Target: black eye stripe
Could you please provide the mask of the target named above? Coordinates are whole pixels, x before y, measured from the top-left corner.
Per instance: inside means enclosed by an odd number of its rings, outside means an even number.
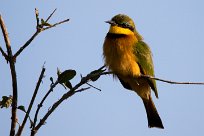
[[[110,24],[114,26],[115,25],[123,28],[127,28],[132,31],[134,32],[134,26],[133,26],[127,22],[123,22],[115,20],[111,20],[110,23]]]
[[[132,26],[127,23],[121,23],[123,24],[118,24],[118,26],[125,28],[127,28],[131,30],[132,31],[134,31],[134,28]]]

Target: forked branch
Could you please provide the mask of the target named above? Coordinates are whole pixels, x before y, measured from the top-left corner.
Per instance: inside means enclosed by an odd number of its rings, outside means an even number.
[[[26,49],[24,48],[27,48],[30,44],[36,37],[38,34],[45,30],[47,30],[63,23],[65,23],[69,21],[69,19],[64,20],[56,23],[52,25],[47,22],[52,16],[55,12],[56,10],[56,9],[52,12],[46,20],[44,23],[42,20],[40,24],[39,13],[37,9],[35,9],[36,20],[37,24],[36,27],[36,31],[26,43],[22,46],[20,48],[14,55],[14,58],[18,58],[16,57],[19,56],[22,51]]]

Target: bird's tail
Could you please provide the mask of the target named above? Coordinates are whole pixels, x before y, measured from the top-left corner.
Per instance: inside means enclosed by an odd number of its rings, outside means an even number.
[[[149,100],[146,99],[142,99],[146,110],[148,121],[148,125],[151,129],[151,127],[155,127],[159,128],[164,129],[161,119],[158,113],[153,101],[152,100],[151,96],[149,96]]]

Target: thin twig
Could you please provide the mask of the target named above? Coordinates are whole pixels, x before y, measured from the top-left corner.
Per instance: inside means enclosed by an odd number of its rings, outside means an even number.
[[[47,23],[52,16],[54,14],[57,9],[55,9],[49,16],[46,20],[45,23]]]
[[[82,88],[75,91],[75,93],[82,92],[91,88],[92,87],[85,87],[87,88]]]
[[[77,83],[77,86],[76,86],[66,93],[57,101],[56,101],[48,111],[40,121],[36,127],[35,128],[33,132],[36,133],[41,126],[44,125],[45,122],[50,115],[50,113],[51,115],[53,111],[65,100],[70,97],[74,94],[75,94],[75,91],[73,91],[79,88],[77,87],[79,87],[82,85],[81,81],[78,85]]]
[[[100,91],[102,90],[88,83],[88,81],[86,82],[87,85],[97,90]],[[81,80],[84,80],[84,78],[86,78],[89,77],[90,75],[94,75],[94,74],[89,74],[89,75],[87,75],[87,77],[83,77],[82,74],[79,75],[81,76]],[[95,74],[97,76],[97,75],[101,75],[99,73]],[[79,92],[78,90],[77,92]],[[100,69],[97,69],[100,70]],[[85,79],[85,80],[87,80]],[[91,79],[91,78],[90,78]]]
[[[15,60],[18,56],[18,54],[19,56],[21,52],[27,47],[28,47],[28,46],[40,32],[38,31],[36,31],[26,43],[14,54],[14,56]]]
[[[36,23],[36,29],[39,29],[37,28],[39,25],[39,12],[37,8],[35,8],[36,21],[37,25]]]
[[[103,70],[106,66],[104,65],[97,70]]]
[[[8,54],[8,59],[10,66],[11,75],[12,79],[13,94],[12,107],[11,124],[10,132],[10,136],[14,136],[15,135],[15,131],[17,119],[16,111],[17,111],[18,92],[17,89],[17,79],[15,67],[15,59],[13,57],[11,46],[7,30],[2,17],[0,14],[0,24],[4,38]]]
[[[197,85],[204,85],[204,82],[182,82],[167,80],[155,77],[149,75],[145,75],[141,74],[140,76],[144,78],[152,79],[155,80],[167,83],[172,84],[182,84]],[[107,71],[109,72],[104,72],[99,75],[102,75],[115,74],[112,72]]]
[[[6,61],[8,62],[8,58],[9,60],[8,56],[4,51],[0,45],[0,50]]]
[[[22,125],[19,127],[18,132],[16,136],[21,136],[22,132],[29,116],[30,119],[29,115],[34,102],[39,89],[41,83],[44,76],[45,70],[44,66],[41,71],[41,73],[39,77],[38,81],[36,85],[36,88],[35,89],[31,100],[27,111],[23,121]]]
[[[141,77],[152,79],[157,80],[163,82],[165,82],[171,84],[186,84],[199,85],[204,85],[204,82],[180,82],[167,80],[155,77],[148,75],[141,75]]]
[[[5,43],[6,43],[7,53],[8,51],[8,56],[11,56],[12,52],[11,51],[11,46],[8,34],[6,27],[3,20],[2,16],[0,14],[0,23],[3,35]]]
[[[95,89],[99,91],[100,91],[102,90],[88,83],[86,83],[86,84]]]
[[[42,31],[55,27],[56,27],[56,26],[69,21],[71,19],[66,19],[64,20],[59,22],[47,27],[43,28]]]
[[[41,101],[40,104],[39,103],[37,109],[35,113],[34,120],[32,128],[32,130],[31,130],[34,135],[35,131],[35,127],[37,122],[38,115],[41,107],[42,107],[44,102],[49,95],[53,90],[55,86],[59,83],[57,80],[56,82],[51,84],[50,88]]]
[[[69,21],[69,19],[64,20],[59,22],[47,27],[43,28],[44,26],[41,24],[39,24],[39,17],[38,16],[39,14],[37,9],[35,9],[36,18],[37,22],[36,31],[26,43],[21,47],[20,48],[14,55],[15,60],[25,48],[28,47],[28,46],[34,39],[40,32],[41,34],[41,32],[54,27],[61,24]],[[51,17],[52,15],[49,16]],[[54,13],[50,13],[52,14]]]
[[[27,47],[28,47],[28,46],[34,39],[41,31],[38,29],[40,29],[39,26],[40,25],[39,22],[39,13],[37,9],[35,8],[36,22],[37,23],[36,26],[36,31],[26,43],[21,47],[20,48],[14,55],[15,60],[19,54],[20,55],[21,52]]]

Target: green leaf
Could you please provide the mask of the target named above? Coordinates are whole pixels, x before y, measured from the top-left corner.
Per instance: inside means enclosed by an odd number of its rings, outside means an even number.
[[[22,110],[20,111],[26,112],[25,107],[22,105],[20,105],[20,107],[19,105],[17,109]]]
[[[100,68],[99,70],[95,70],[90,73],[90,75],[93,75],[93,77],[91,77],[91,81],[93,81],[93,82],[99,79],[101,73],[105,71],[106,70],[101,70]]]
[[[66,70],[60,74],[58,74],[58,82],[61,83],[65,83],[75,77],[76,73],[76,72],[77,71],[73,70],[69,69],[71,70]]]
[[[91,77],[91,81],[95,82],[96,81],[97,81],[100,76],[101,75],[96,75],[98,76]]]
[[[72,85],[70,81],[67,81],[64,83],[67,88],[72,89]]]

